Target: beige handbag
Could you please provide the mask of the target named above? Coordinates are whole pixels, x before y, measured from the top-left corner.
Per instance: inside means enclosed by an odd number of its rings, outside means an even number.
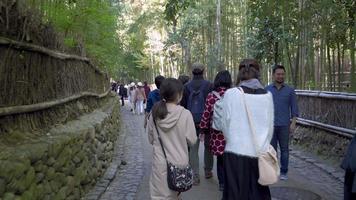
[[[244,104],[252,134],[252,140],[256,151],[258,156],[258,160],[259,176],[258,183],[262,185],[270,185],[275,183],[278,181],[280,173],[280,169],[277,157],[277,154],[275,150],[272,145],[269,144],[268,149],[264,152],[258,150],[257,145],[256,134],[251,117],[251,115],[246,103],[245,96],[245,94],[242,88],[238,88],[242,93],[243,102]]]

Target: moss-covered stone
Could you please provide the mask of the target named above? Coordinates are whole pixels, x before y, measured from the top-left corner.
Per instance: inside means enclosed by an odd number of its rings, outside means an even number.
[[[18,179],[24,176],[27,171],[29,168],[29,164],[25,162],[11,161],[0,161],[0,177],[5,177],[6,180],[9,181],[12,179]]]
[[[92,116],[90,115],[82,117],[78,120],[69,122],[65,125],[59,125],[48,131],[46,135],[37,140],[30,138],[27,144],[22,143],[21,146],[11,147],[0,147],[0,200],[9,199],[39,199],[43,200],[64,199],[80,199],[95,182],[98,178],[104,172],[103,167],[108,165],[111,159],[114,142],[115,137],[111,136],[113,131],[104,129],[111,129],[118,126],[117,116],[118,112],[111,110],[112,118],[109,113],[102,112],[98,112]],[[98,151],[101,156],[102,160],[95,156]]]
[[[39,194],[43,191],[39,191],[37,190],[37,186],[36,184],[32,184],[28,190],[24,192],[22,196],[21,197],[22,200],[28,200],[39,199]]]
[[[62,187],[56,194],[54,198],[54,200],[62,200],[66,199],[67,193],[67,187]]]
[[[52,194],[53,191],[51,186],[48,181],[45,181],[41,184],[43,184],[43,190],[45,194]]]
[[[6,183],[4,179],[2,178],[0,178],[0,198],[4,195],[6,187]]]
[[[13,193],[8,193],[10,192],[6,193],[5,192],[3,199],[6,200],[14,200],[15,198],[15,194]]]
[[[62,186],[64,186],[67,182],[66,176],[62,173],[56,173],[55,176],[55,180]]]
[[[51,157],[57,158],[57,156],[61,153],[65,146],[65,143],[62,141],[56,141],[56,142],[50,145],[49,146],[48,151],[48,155]]]
[[[61,184],[58,182],[54,180],[51,180],[53,181],[49,181],[51,182],[49,183],[53,192],[57,192],[61,187]]]
[[[56,175],[55,177],[55,173],[56,173],[54,168],[53,167],[49,167],[46,174],[46,178],[49,182],[50,181],[54,179],[55,179]]]
[[[67,182],[66,183],[67,188],[68,186],[68,190],[69,194],[70,194],[74,192],[74,188],[77,186],[79,186],[79,183],[75,180],[73,176],[70,176],[66,177]]]
[[[27,148],[26,147],[26,152],[27,156],[31,161],[31,163],[34,163],[42,159],[47,154],[48,148],[48,144],[44,143],[38,143],[34,144],[30,144],[32,145]]]
[[[40,183],[45,177],[45,174],[40,172],[41,173],[36,173],[36,183]]]
[[[24,180],[23,179],[23,183],[26,189],[30,187],[33,182],[34,184],[35,180],[35,171],[33,167],[31,167],[27,173]]]
[[[53,166],[56,170],[57,171],[62,171],[62,168],[71,160],[72,156],[72,152],[70,148],[64,148],[63,150],[58,157],[54,165]]]

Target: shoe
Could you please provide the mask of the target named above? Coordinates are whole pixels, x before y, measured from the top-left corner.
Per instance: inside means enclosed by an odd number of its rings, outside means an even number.
[[[212,178],[213,176],[213,175],[212,171],[205,171],[205,178],[208,179]]]
[[[224,185],[223,184],[219,184],[219,191],[223,191],[224,189]]]
[[[280,176],[280,180],[288,180],[288,178],[287,174],[281,174]]]
[[[200,178],[198,177],[194,177],[193,180],[193,185],[196,186],[200,184]]]

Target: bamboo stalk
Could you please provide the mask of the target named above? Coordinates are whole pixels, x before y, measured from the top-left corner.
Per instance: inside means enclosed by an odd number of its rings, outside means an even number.
[[[20,114],[38,111],[46,109],[63,104],[85,97],[93,97],[102,98],[106,96],[110,93],[111,89],[109,88],[105,93],[99,94],[88,92],[84,92],[61,99],[50,101],[35,104],[18,106],[6,107],[0,108],[0,116],[12,115],[16,114]]]
[[[344,137],[351,138],[356,135],[356,129],[354,130],[341,127],[339,127],[322,123],[311,120],[309,120],[301,118],[297,118],[297,123],[306,126],[308,126],[316,128],[323,130],[340,135]]]
[[[44,47],[28,43],[21,42],[9,39],[10,38],[0,37],[0,45],[8,46],[8,47],[16,49],[30,51],[44,54],[48,56],[63,60],[76,60],[85,62],[89,64],[95,71],[96,72],[100,74],[105,75],[106,74],[92,64],[88,58],[75,55],[71,55],[52,50],[48,49]]]

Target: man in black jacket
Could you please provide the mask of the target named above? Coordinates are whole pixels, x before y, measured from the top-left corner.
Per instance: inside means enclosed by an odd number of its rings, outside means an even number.
[[[184,89],[181,105],[187,109],[191,111],[194,121],[197,134],[201,133],[200,132],[199,125],[204,109],[205,101],[208,94],[212,89],[212,85],[209,81],[205,80],[203,76],[204,72],[204,65],[198,63],[194,63],[192,67],[193,76],[192,80],[185,84]],[[198,185],[200,183],[199,172],[199,155],[198,157],[199,143],[201,141],[197,141],[189,150],[189,160],[194,172],[194,185]],[[205,178],[212,178],[213,159],[213,155],[209,152],[209,141],[210,137],[207,135],[205,138],[204,162],[205,174]]]

